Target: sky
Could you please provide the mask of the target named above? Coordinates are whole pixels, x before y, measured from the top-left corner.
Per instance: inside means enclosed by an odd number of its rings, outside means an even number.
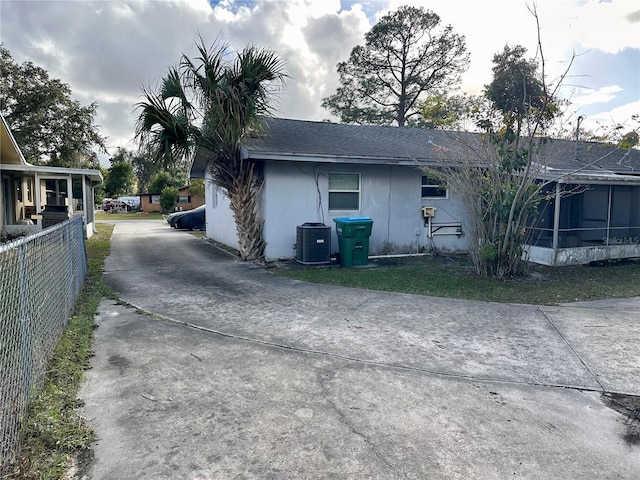
[[[118,146],[135,150],[134,125],[143,86],[153,88],[169,67],[176,64],[182,54],[193,55],[199,35],[208,46],[221,39],[238,51],[249,44],[270,48],[284,60],[288,77],[285,87],[275,100],[275,116],[305,120],[337,120],[321,107],[322,99],[334,93],[339,84],[336,64],[348,59],[352,48],[364,42],[364,35],[380,17],[402,5],[423,6],[439,15],[442,26],[451,25],[454,33],[465,36],[471,65],[463,77],[461,90],[478,95],[491,80],[492,57],[507,45],[524,45],[532,57],[536,52],[537,38],[536,22],[529,9],[534,3],[516,0],[216,0],[0,0],[0,41],[18,63],[30,60],[70,86],[75,98],[85,105],[98,102],[97,122],[112,154]],[[640,3],[636,0],[536,0],[547,80],[554,85],[571,64],[561,94],[572,103],[567,109],[569,126],[579,115],[585,117],[581,126],[594,130],[614,124],[622,124],[630,130],[635,125],[630,116],[640,113]],[[108,164],[103,154],[100,162]]]

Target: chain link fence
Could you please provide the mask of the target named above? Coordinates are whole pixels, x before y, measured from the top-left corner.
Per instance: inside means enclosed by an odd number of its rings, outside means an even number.
[[[26,409],[32,387],[37,386],[41,383],[58,338],[63,333],[87,273],[87,264],[82,217],[78,216],[42,231],[0,246],[0,470],[15,458],[19,445],[20,420]]]

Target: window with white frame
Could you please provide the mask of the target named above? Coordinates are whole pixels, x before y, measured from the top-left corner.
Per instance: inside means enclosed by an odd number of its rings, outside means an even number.
[[[26,191],[27,201],[30,205],[33,201],[32,193],[33,191],[33,180],[31,177],[27,177],[26,180]]]
[[[152,194],[154,195],[151,195],[151,204],[160,204],[160,195],[156,194]]]
[[[448,191],[446,186],[440,181],[434,178],[427,175],[422,175],[421,188],[421,198],[448,198]]]
[[[360,210],[360,173],[329,172],[329,211],[335,211]]]
[[[190,196],[188,195],[179,195],[178,199],[178,203],[190,203]]]

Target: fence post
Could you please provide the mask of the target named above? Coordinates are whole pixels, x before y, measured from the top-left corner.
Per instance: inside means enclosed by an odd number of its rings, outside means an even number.
[[[62,239],[66,252],[67,276],[67,288],[65,294],[65,312],[70,313],[73,307],[72,298],[75,298],[73,291],[73,284],[74,280],[73,275],[73,259],[71,243],[72,234],[74,230],[74,222],[70,221],[62,232]],[[63,325],[66,326],[67,322],[66,320]],[[68,318],[68,314],[67,316],[64,318]]]
[[[24,401],[27,401],[32,382],[31,347],[31,337],[28,299],[29,301],[28,282],[28,274],[26,248],[28,248],[27,244],[21,244],[18,249],[19,267],[19,293],[18,297],[20,304],[20,319],[21,341],[21,355],[23,376],[24,396]]]
[[[78,223],[77,232],[73,237],[77,243],[74,248],[79,249],[79,258],[77,258],[75,263],[76,271],[76,281],[74,293],[74,299],[79,294],[82,289],[86,277],[88,273],[88,266],[86,248],[86,234],[84,220]]]

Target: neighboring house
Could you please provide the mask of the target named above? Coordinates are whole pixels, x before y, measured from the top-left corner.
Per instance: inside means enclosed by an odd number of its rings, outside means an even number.
[[[443,187],[428,177],[420,167],[436,167],[442,160],[442,150],[456,151],[460,144],[456,137],[464,136],[467,142],[477,142],[480,135],[436,130],[372,126],[362,126],[280,119],[267,119],[264,134],[258,138],[250,138],[243,143],[242,155],[262,166],[264,185],[261,195],[260,214],[264,222],[265,256],[267,260],[295,257],[296,227],[307,222],[322,223],[332,228],[331,252],[339,251],[333,218],[348,216],[368,216],[374,221],[369,244],[369,254],[412,253],[434,249],[453,251],[467,251],[469,246],[469,221],[462,200],[449,188]],[[640,152],[581,144],[575,161],[576,143],[569,141],[550,141],[544,152],[555,152],[549,162],[542,154],[536,160],[542,169],[539,177],[557,181],[559,185],[581,185],[572,196],[562,197],[558,213],[552,207],[545,210],[543,222],[537,225],[536,244],[529,249],[531,260],[548,264],[584,263],[598,259],[640,256],[640,175]],[[206,181],[207,237],[237,248],[236,230],[228,199],[216,185]],[[191,177],[208,178],[205,158],[196,156],[191,167]],[[579,239],[570,244],[566,238],[584,230]],[[581,255],[569,255],[564,251],[569,248],[581,250]],[[589,165],[599,155],[605,157],[601,165]],[[552,210],[554,222],[549,226],[549,214]],[[625,218],[621,211],[631,212]]]
[[[85,223],[87,239],[94,233],[94,188],[103,182],[100,170],[39,166],[35,166],[26,162],[4,118],[0,115],[0,173],[2,184],[0,191],[0,225],[3,231],[10,233],[38,230],[67,219],[73,215],[82,215]]]
[[[190,210],[205,204],[205,197],[202,195],[189,195],[189,186],[185,186],[178,189],[179,193],[178,203],[174,207],[176,211],[181,210]],[[140,207],[143,212],[158,212],[163,211],[160,202],[161,193],[144,193],[139,195],[140,199]]]

